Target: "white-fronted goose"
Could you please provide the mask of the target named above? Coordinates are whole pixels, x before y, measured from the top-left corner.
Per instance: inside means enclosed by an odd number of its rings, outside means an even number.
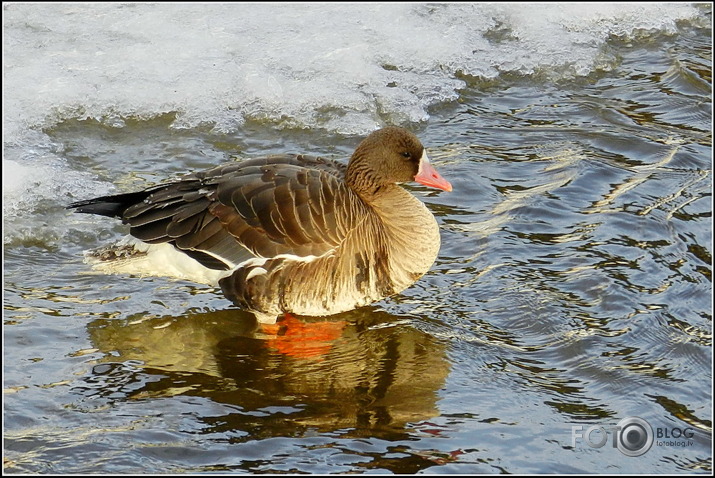
[[[313,316],[330,315],[359,307],[403,291],[429,270],[439,252],[440,236],[436,220],[424,204],[397,184],[412,181],[451,192],[451,185],[434,170],[421,143],[412,133],[397,127],[387,127],[372,133],[358,145],[347,166],[335,161],[307,155],[273,155],[220,166],[137,192],[102,197],[70,204],[78,212],[117,217],[130,226],[130,235],[149,245],[162,244],[202,270],[203,274],[197,281],[217,281],[227,298],[237,305],[254,313],[259,321],[270,323],[284,313]],[[176,258],[166,259],[174,267]],[[144,245],[143,252],[153,247]]]

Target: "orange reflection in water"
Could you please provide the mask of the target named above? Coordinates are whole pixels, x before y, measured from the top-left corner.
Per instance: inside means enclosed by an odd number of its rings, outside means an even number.
[[[342,320],[336,321],[326,321],[307,323],[287,313],[281,322],[270,325],[261,324],[262,331],[271,337],[266,340],[266,346],[280,353],[291,357],[305,359],[319,359],[330,351],[335,341],[341,336],[346,323]]]

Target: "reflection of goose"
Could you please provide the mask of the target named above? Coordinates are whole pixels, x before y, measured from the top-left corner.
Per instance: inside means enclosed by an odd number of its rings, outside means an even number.
[[[303,425],[324,430],[336,430],[345,428],[382,429],[402,432],[406,423],[428,420],[438,414],[436,407],[437,392],[443,385],[449,369],[443,344],[431,336],[408,326],[394,327],[395,317],[370,307],[336,316],[331,322],[342,332],[327,344],[323,336],[317,344],[325,353],[320,357],[297,358],[278,349],[270,338],[254,333],[255,323],[236,319],[236,311],[222,311],[189,316],[153,318],[141,320],[96,320],[89,325],[90,338],[94,346],[105,354],[86,381],[98,395],[114,401],[150,396],[205,396],[214,401],[234,405],[241,411],[219,420],[251,433],[264,427],[277,427],[275,434],[294,433]],[[272,407],[279,407],[280,421],[273,416]],[[326,323],[325,319],[312,319],[313,323]]]
[[[322,316],[347,311],[397,293],[410,286],[431,267],[439,251],[440,239],[436,220],[423,204],[396,183],[414,181],[449,191],[452,186],[430,166],[424,147],[414,135],[401,128],[389,127],[371,133],[356,149],[347,165],[311,156],[293,155],[275,155],[221,166],[138,192],[98,198],[71,204],[77,211],[120,218],[131,227],[130,234],[145,243],[163,245],[162,252],[178,251],[182,261],[189,261],[199,270],[198,281],[218,282],[226,296],[236,304],[253,312],[263,322],[274,322],[277,316],[289,312],[301,315]],[[142,250],[148,258],[160,249],[143,244]],[[192,280],[197,275],[192,272],[169,272]],[[163,256],[160,260],[175,265],[180,260]]]

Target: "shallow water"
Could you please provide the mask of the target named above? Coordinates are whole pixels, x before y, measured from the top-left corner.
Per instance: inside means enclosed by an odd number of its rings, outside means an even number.
[[[712,103],[710,10],[704,6],[593,6],[579,10],[564,6],[388,5],[345,11],[331,5],[271,7],[263,6],[94,5],[5,5],[4,148],[4,452],[6,473],[308,472],[313,473],[712,473]],[[70,213],[64,204],[113,191],[127,191],[231,159],[289,150],[346,158],[364,134],[383,122],[408,126],[422,139],[436,168],[454,185],[453,193],[407,185],[436,214],[442,233],[442,248],[432,271],[401,295],[331,318],[306,319],[279,337],[262,334],[248,314],[234,308],[215,290],[179,280],[91,274],[81,252],[122,237],[127,229],[109,219]],[[652,426],[654,445],[640,457],[628,456],[612,446],[592,447],[579,435],[595,425],[591,443],[628,417],[642,417]],[[342,21],[342,36],[320,27]],[[417,25],[425,31],[419,38],[408,37]]]

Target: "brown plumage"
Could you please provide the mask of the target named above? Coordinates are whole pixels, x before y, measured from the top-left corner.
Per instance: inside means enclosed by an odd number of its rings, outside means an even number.
[[[148,244],[168,243],[206,268],[221,271],[219,283],[225,295],[237,305],[255,313],[260,320],[269,321],[286,312],[302,315],[327,315],[353,309],[399,292],[412,284],[430,268],[439,250],[439,233],[435,219],[422,203],[396,183],[415,181],[449,191],[452,187],[430,165],[423,146],[414,135],[401,128],[387,127],[371,134],[357,147],[347,166],[338,162],[307,155],[273,155],[220,166],[137,192],[103,197],[75,203],[69,206],[79,212],[117,217],[130,226],[130,235]]]

